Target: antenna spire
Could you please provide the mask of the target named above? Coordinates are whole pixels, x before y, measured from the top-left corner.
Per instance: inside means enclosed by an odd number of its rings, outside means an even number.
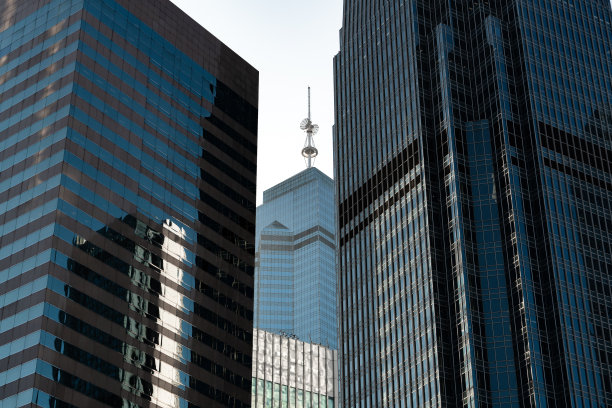
[[[319,128],[318,125],[312,123],[311,119],[310,98],[310,87],[308,87],[308,117],[301,121],[300,128],[306,132],[306,139],[304,147],[302,150],[302,155],[307,162],[307,168],[311,168],[314,158],[318,155],[318,151],[314,145],[313,136],[317,133]]]
[[[311,111],[310,107],[311,102],[310,93],[310,86],[308,86],[308,119],[311,119]]]

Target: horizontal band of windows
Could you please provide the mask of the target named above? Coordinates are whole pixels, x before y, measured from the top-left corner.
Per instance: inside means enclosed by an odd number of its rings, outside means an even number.
[[[27,159],[34,158],[44,150],[53,145],[66,138],[67,130],[65,127],[35,143],[29,145],[23,149],[10,155],[9,157],[0,163],[0,173]]]
[[[43,276],[36,279],[10,291],[0,295],[0,308],[3,308],[19,300],[45,289],[47,285],[47,276]],[[1,352],[0,354],[0,358],[3,358]]]
[[[56,224],[52,223],[38,230],[31,233],[24,237],[8,243],[1,248],[0,249],[0,260],[4,259],[25,249],[33,245],[37,244],[41,241],[45,239],[49,238],[53,235]]]
[[[62,176],[58,174],[53,176],[47,180],[43,181],[33,188],[26,190],[20,194],[4,202],[0,203],[0,213],[6,214],[10,211],[13,215],[17,215],[20,213],[18,207],[31,200],[35,200],[42,195],[46,195],[48,200],[57,195],[57,191],[54,191],[60,184]],[[7,224],[10,225],[12,221],[8,221]],[[22,227],[18,224],[17,228]],[[44,201],[44,198],[40,199]]]
[[[306,236],[307,236],[316,232],[320,232],[328,236],[332,241],[336,238],[334,234],[323,227],[319,225],[316,226],[308,229],[301,232],[296,233],[294,237],[295,240],[298,240]]]
[[[170,263],[161,256],[150,251],[139,245],[134,241],[119,233],[91,215],[83,211],[72,204],[63,200],[58,200],[58,207],[60,211],[79,223],[98,233],[105,238],[127,250],[140,262],[144,263],[143,259],[147,260],[145,265],[153,267],[156,271],[171,268],[178,268],[178,266]],[[195,262],[195,254],[169,237],[147,226],[142,221],[140,227],[148,228],[144,234],[139,228],[134,216],[125,215],[117,220],[133,228],[134,234],[161,249],[162,255],[169,255],[177,264],[181,262],[189,269]],[[195,277],[181,269],[176,269],[176,275],[184,277],[177,280],[183,286],[190,289]]]
[[[343,226],[367,208],[379,197],[384,193],[384,185],[383,180],[392,184],[398,181],[412,170],[419,162],[418,152],[419,146],[416,138],[403,150],[396,155],[371,177],[367,180],[345,199],[340,203],[338,212],[339,220],[339,225]]]
[[[55,0],[37,9],[35,13],[30,14],[23,19],[12,24],[5,30],[0,33],[0,57],[4,57],[12,50],[26,44],[68,18],[73,14],[77,13],[81,8],[80,2],[72,2],[64,0]],[[23,32],[24,34],[17,36],[15,33]],[[46,16],[40,20],[40,16]],[[26,26],[30,29],[25,30]]]
[[[252,311],[234,300],[233,295],[229,296],[209,286],[183,270],[179,269],[139,246],[135,242],[97,221],[92,219],[95,224],[96,229],[87,223],[87,219],[91,217],[75,207],[60,199],[58,209],[68,215],[76,221],[87,226],[112,242],[134,254],[134,259],[146,266],[152,266],[156,269],[165,270],[164,275],[177,283],[181,284],[187,289],[192,289],[185,285],[185,281],[195,284],[195,289],[236,315],[248,320],[252,320]],[[162,283],[151,275],[137,269],[89,241],[77,246],[84,251],[129,277],[133,283],[151,293],[174,300],[167,300],[168,304],[174,307],[178,306],[185,313],[197,312],[200,306],[194,306],[194,301]],[[143,288],[141,282],[148,282],[148,286]],[[70,243],[74,245],[76,237]],[[79,269],[89,269],[82,266]],[[105,278],[99,277],[100,282]],[[147,303],[143,299],[140,303]],[[61,264],[65,268],[70,269],[65,265]]]
[[[143,143],[159,154],[163,157],[173,156],[177,155],[184,160],[191,162],[191,160],[187,159],[188,155],[195,158],[201,154],[202,148],[199,144],[189,139],[180,132],[161,122],[158,116],[151,112],[147,111],[142,108],[144,115],[141,115],[145,126],[141,126],[124,114],[132,111],[138,113],[132,109],[131,104],[128,111],[118,110],[106,103],[82,85],[74,84],[74,89],[73,93],[82,99],[85,104],[98,110],[104,117],[112,120],[125,130],[126,135],[134,134],[142,139]],[[94,128],[95,132],[102,133],[103,125],[94,118],[94,112],[89,113],[81,116],[84,118],[88,116],[89,120],[79,119],[84,123],[89,126]],[[185,154],[180,153],[169,147],[168,141],[171,141],[183,150]],[[165,139],[161,139],[145,129],[147,125],[158,134],[163,135]],[[185,172],[193,176],[196,171],[187,167],[188,163],[185,163]],[[124,94],[117,94],[116,98],[125,98]],[[163,150],[156,147],[160,144],[164,146]],[[165,153],[170,149],[172,153]],[[177,166],[181,164],[177,159]],[[136,106],[136,102],[130,102]],[[79,64],[79,69],[83,70]]]
[[[612,183],[606,181],[598,178],[591,175],[575,169],[569,166],[564,165],[558,162],[547,157],[543,157],[543,162],[544,166],[551,168],[567,175],[569,175],[581,181],[598,187],[605,191],[612,192]]]
[[[189,213],[195,213],[195,207],[164,187],[129,164],[124,162],[114,155],[93,142],[92,140],[81,135],[76,131],[69,129],[67,135],[68,139],[84,149],[90,154],[106,163],[113,172],[117,171],[131,179],[138,185],[139,189],[144,191],[151,195],[159,197],[163,196],[165,200],[159,199],[165,203],[172,203],[176,201],[184,210],[179,211],[186,215],[185,210]],[[193,196],[186,196],[194,201],[197,197],[197,191],[194,187],[190,192]],[[102,166],[98,166],[98,171],[103,174]],[[164,179],[159,174],[153,173],[162,180]],[[83,161],[83,163],[93,168],[94,167]],[[70,145],[66,146],[70,151]],[[188,194],[184,190],[183,194]],[[171,185],[169,181],[164,180]],[[180,206],[175,208],[181,208]]]
[[[258,274],[258,279],[261,281],[274,281],[272,280],[284,281],[288,280],[293,281],[294,277],[294,270],[280,269],[279,267],[277,272],[272,272],[267,268],[264,270],[259,269]],[[292,264],[287,265],[291,266]]]
[[[152,204],[151,201],[139,195],[114,179],[80,159],[70,152],[66,151],[64,157],[64,162],[70,165],[80,172],[86,175],[101,185],[118,194],[128,201],[137,206],[139,211],[146,216],[154,219],[160,223],[167,219],[174,218]],[[168,200],[164,201],[162,197],[154,191],[152,191],[152,197],[165,204],[192,222],[196,219],[197,213],[194,207],[177,198],[172,194],[168,194]],[[185,226],[186,230],[193,230]]]
[[[90,190],[82,184],[75,181],[69,177],[62,175],[60,184],[68,189],[91,204],[97,207],[104,212],[118,219],[124,219],[128,214],[124,211],[105,198],[97,194]],[[162,220],[169,220],[184,232],[183,238],[191,244],[195,242],[195,231],[177,220],[172,216],[163,212],[155,207],[155,211],[159,211],[164,218]],[[137,203],[131,203],[137,206],[138,202]],[[91,217],[89,214],[87,217]]]
[[[44,264],[50,262],[52,253],[52,249],[48,249],[24,260],[20,262],[16,263],[5,269],[0,272],[0,285],[12,279],[20,276],[31,270]]]
[[[167,40],[116,3],[111,3],[115,9],[113,14],[99,11],[100,9],[111,6],[104,3],[85,2],[84,9],[106,26],[116,36],[120,36],[128,43],[150,58],[150,63],[190,91],[198,98],[202,97],[213,103],[214,101],[210,86],[216,84],[216,78]],[[150,69],[141,63],[133,64],[135,58],[115,42],[111,42],[105,35],[99,34],[95,39],[110,49],[121,49],[120,58],[127,61],[146,75],[151,75]],[[120,16],[116,15],[121,13],[121,18],[126,19],[131,24],[119,24],[114,20]],[[172,86],[168,83],[161,83],[167,88]]]
[[[193,313],[215,325],[229,334],[243,341],[250,341],[250,334],[239,326],[222,317],[198,303],[196,303],[185,297],[182,303],[187,309],[191,308]],[[89,244],[86,248],[81,247],[77,244],[79,248],[122,273],[129,273],[130,266],[109,253]],[[167,328],[166,323],[176,319],[175,325],[169,328],[175,332],[186,338],[191,336],[192,325],[173,314],[173,319],[162,319],[161,325]],[[56,236],[69,243],[74,244],[83,242],[83,238],[62,226],[57,224],[56,232]],[[148,306],[138,312],[155,321],[159,320],[157,316],[148,312]],[[156,305],[151,305],[153,310],[157,313],[161,313],[165,309],[161,309]],[[125,296],[117,293],[108,292],[125,300]],[[141,303],[146,306],[149,302],[142,299]]]
[[[39,344],[40,340],[41,331],[35,331],[19,338],[13,340],[5,344],[0,346],[0,360],[4,359],[31,347],[33,347]],[[45,283],[46,286],[46,280]]]
[[[37,113],[45,108],[47,108],[62,98],[72,93],[73,84],[70,84],[40,99],[35,103],[14,114],[0,123],[0,132],[3,132]],[[49,119],[54,115],[49,115],[43,120],[46,122],[45,127],[53,121]],[[20,99],[16,99],[12,98],[8,98],[15,104],[20,101]]]
[[[152,253],[121,234],[108,227],[101,221],[94,218],[89,214],[79,209],[66,201],[59,200],[58,205],[58,209],[71,218],[94,231],[96,231],[103,237],[117,244],[127,250],[134,255],[134,259],[142,263],[146,266],[152,267],[156,270],[164,270],[165,277],[188,290],[194,289],[197,285],[197,281],[193,275],[173,264]],[[128,215],[116,207],[114,208],[119,211],[108,212],[112,215],[119,214],[115,218],[121,221],[127,225],[134,228],[134,234],[150,242],[154,245],[160,247],[160,243],[150,239],[150,235],[156,231],[150,229],[143,233],[139,230],[138,221],[132,216]],[[164,253],[172,256],[173,258],[183,262],[189,267],[195,262],[195,255],[187,249],[181,246],[181,254],[179,258],[170,250],[165,250]],[[104,211],[104,207],[97,199],[95,202],[91,201],[90,203],[97,206],[100,210]],[[79,185],[69,179],[71,183],[66,183],[77,190]],[[150,277],[146,280],[151,282]],[[166,237],[161,240],[169,239]]]
[[[256,171],[256,163],[250,159],[247,158],[232,147],[224,142],[218,137],[211,132],[204,130],[203,133],[203,138],[205,141],[210,143],[217,148],[233,159],[248,170],[255,174]]]
[[[47,305],[44,312],[45,316],[60,324],[65,326],[112,350],[123,354],[124,361],[139,369],[149,372],[161,371],[162,361],[150,354],[143,347],[135,347],[75,317],[52,305]],[[194,338],[216,351],[250,368],[251,362],[250,355],[247,356],[219,340],[194,328]],[[184,364],[193,363],[209,371],[213,368],[214,363],[207,364],[207,359],[182,345],[166,347],[171,352],[173,347],[181,352],[175,354],[164,352],[170,359]],[[162,351],[166,350],[162,346]]]
[[[253,213],[256,211],[256,207],[253,201],[246,198],[224,183],[217,178],[208,173],[204,181],[208,184],[233,201],[238,204],[244,209]]]
[[[33,320],[43,315],[44,307],[45,303],[40,303],[29,308],[23,310],[13,315],[0,320],[0,333],[3,333],[12,329],[25,323]]]
[[[291,251],[295,251],[307,246],[313,243],[320,242],[330,248],[335,250],[335,244],[320,235],[316,235],[295,244],[291,245],[282,245],[276,244],[260,243],[259,251],[279,251],[284,252]],[[266,256],[262,254],[261,256]]]
[[[235,168],[224,162],[204,149],[202,152],[202,157],[204,161],[211,165],[224,174],[228,176],[251,193],[255,194],[256,190],[255,183],[244,175],[245,172],[238,172]],[[201,169],[200,176],[203,180],[207,182],[208,174],[204,169]],[[255,173],[250,173],[249,176],[255,177]]]
[[[55,50],[63,48],[74,47],[75,52],[78,47],[79,27],[79,23],[70,25],[70,32],[62,30],[65,35],[55,43],[45,41],[43,37],[38,37],[36,45],[29,44],[23,47],[12,51],[8,57],[3,57],[9,59],[8,63],[0,67],[0,83],[6,82],[17,77],[21,77],[21,80],[16,83],[20,84],[12,92],[17,92],[28,84],[36,81],[42,77],[36,74],[42,71],[48,71],[48,73],[56,70],[63,65],[76,59],[76,53],[72,54],[67,58],[62,54],[62,59],[55,57]],[[23,68],[27,66],[33,67],[40,62],[44,62],[43,69],[38,69],[34,71],[30,71],[30,75],[23,75]],[[56,35],[51,37],[58,38]]]
[[[255,234],[255,223],[243,217],[231,209],[203,190],[200,190],[200,200],[205,204],[212,208],[220,214],[251,234]],[[252,218],[254,221],[254,214]],[[198,213],[202,213],[200,210]]]
[[[34,221],[41,217],[50,213],[57,209],[57,199],[53,199],[44,204],[13,219],[0,226],[0,239],[4,236],[16,230],[25,226],[29,223]]]
[[[85,65],[88,61],[85,57],[82,63],[77,63],[77,70],[83,77],[88,79],[91,83],[99,88],[101,92],[105,93],[124,105],[119,107],[118,111],[125,112],[127,117],[131,116],[128,112],[135,112],[147,121],[159,118],[159,113],[166,117],[168,122],[159,122],[158,128],[174,142],[188,153],[198,154],[194,147],[198,146],[197,141],[200,137],[201,127],[198,120],[191,119],[169,103],[165,101],[155,92],[129,76],[126,72],[111,63],[83,41],[79,48],[83,55],[92,60],[90,68]],[[112,85],[107,79],[95,73],[93,69],[99,65],[105,68],[129,87],[133,88],[131,93],[127,90],[121,90]],[[141,99],[145,100],[147,105],[155,106],[157,113],[147,109],[129,94],[140,93]],[[184,129],[174,129],[169,122],[173,122]],[[200,108],[201,115],[209,114],[204,108]],[[79,77],[77,82],[81,82]]]
[[[217,87],[215,95],[215,106],[226,114],[246,129],[253,134],[257,134],[258,116],[258,110],[245,99],[219,80],[217,83]]]
[[[31,403],[35,403],[37,407],[46,408],[78,408],[72,405],[56,399],[37,389],[31,388],[12,395],[0,400],[0,407],[4,407],[19,408],[30,405]]]
[[[116,107],[118,112],[123,112],[126,117],[134,117],[133,112],[141,116],[144,120],[150,122],[154,120],[158,123],[159,132],[163,134],[189,153],[192,153],[193,146],[198,146],[201,129],[199,122],[199,117],[193,118],[185,114],[175,101],[174,104],[165,100],[155,91],[157,87],[149,81],[148,86],[136,80],[110,62],[95,50],[95,45],[91,47],[83,42],[80,49],[83,54],[76,68],[80,75],[76,77],[76,82],[83,86],[89,91],[100,96],[101,100],[108,105]],[[115,82],[121,82],[127,85],[122,89],[118,88],[111,84]],[[203,116],[209,113],[201,107]],[[194,156],[198,151],[193,151]],[[105,72],[106,67],[109,71]]]
[[[252,155],[256,156],[257,152],[257,144],[252,142],[251,140],[239,132],[235,130],[230,126],[223,121],[218,117],[213,114],[209,116],[204,118],[204,121],[208,122],[217,128],[225,134],[237,142],[241,146],[247,149]]]
[[[232,231],[201,212],[199,212],[199,216],[198,218],[201,223],[217,233],[221,236],[228,241],[241,248],[247,251],[249,254],[254,255],[254,244],[248,241]]]
[[[162,335],[159,330],[152,329],[140,322],[116,310],[72,287],[52,276],[49,276],[48,283],[48,289],[60,295],[69,299],[126,330],[127,335],[133,338],[141,343],[155,348],[174,360],[180,361],[186,364],[189,360],[191,355],[191,350],[182,344],[167,336]],[[44,315],[57,321],[63,324],[62,318],[66,317],[64,312],[53,305],[45,304],[44,311]],[[189,336],[183,336],[187,340]]]
[[[247,262],[243,257],[239,256],[219,245],[214,241],[207,238],[200,234],[198,234],[197,239],[199,245],[212,253],[219,259],[231,265],[236,269],[252,277],[254,274],[254,266]],[[196,263],[199,267],[202,258],[200,256],[196,256]]]
[[[538,122],[538,128],[540,135],[542,146],[570,158],[575,161],[591,166],[607,175],[611,172],[609,160],[612,160],[612,151],[595,143],[590,142],[584,138],[576,136],[570,133],[542,122]]]
[[[18,185],[44,171],[49,169],[58,164],[62,163],[66,152],[62,150],[46,158],[42,159],[28,168],[11,176],[0,183],[0,194]]]
[[[0,141],[0,151],[3,151],[8,148],[13,146],[18,143],[27,139],[27,138],[53,126],[63,118],[67,118],[70,112],[70,106],[66,105],[63,107],[53,111],[47,116],[35,122],[29,124],[26,128],[22,129],[7,137],[3,134],[4,139]],[[67,104],[70,101],[66,101]]]
[[[421,178],[418,173],[410,182],[405,185],[402,189],[398,191],[380,206],[369,214],[369,216],[362,221],[345,235],[340,240],[339,246],[342,247],[361,231],[368,226],[371,222],[384,213],[385,210],[389,208],[415,188],[420,184]]]
[[[180,191],[189,196],[195,196],[197,190],[193,182],[198,178],[199,170],[196,164],[171,148],[161,140],[153,137],[149,140],[143,140],[143,144],[161,157],[157,158],[145,153],[144,149],[129,142],[118,134],[86,114],[79,107],[74,107],[73,112],[74,121],[72,129],[80,134],[86,134],[89,140],[95,135],[110,142],[114,147],[118,147],[128,155],[133,156],[141,166],[174,186]],[[172,163],[179,171],[192,180],[184,177],[169,168],[164,162]],[[159,153],[163,149],[162,145],[166,146],[163,155]],[[125,132],[133,137],[136,133]]]
[[[142,408],[137,405],[119,396],[71,374],[42,360],[36,360],[35,373],[36,373],[57,383],[65,386],[100,402],[112,407]]]
[[[41,91],[48,86],[62,78],[74,70],[74,62],[66,64],[69,55],[71,60],[75,60],[76,55],[72,55],[78,48],[78,38],[71,43],[65,45],[50,56],[24,70],[20,69],[18,74],[0,84],[0,92],[7,96],[0,105],[0,112],[3,112],[9,108],[13,107],[15,103],[10,103],[9,95],[16,100],[23,100]],[[31,82],[35,80],[35,83],[26,89],[18,90],[25,86],[28,80]],[[51,67],[56,70],[45,77],[45,71],[52,71]],[[17,89],[12,89],[18,85]]]
[[[185,364],[190,361],[215,375],[244,389],[248,389],[250,383],[245,379],[229,370],[218,367],[216,363],[192,351],[187,347],[154,330],[147,327],[128,316],[121,313],[79,291],[72,286],[66,284],[52,276],[48,277],[48,287],[55,292],[72,300],[84,307],[121,326],[127,330],[129,335],[146,344],[162,350],[168,356]],[[186,340],[191,336],[191,325],[185,321],[181,321],[179,332]],[[50,315],[55,315],[55,306],[48,305],[47,309]],[[121,295],[110,290],[107,285],[104,289],[115,296]],[[62,317],[62,311],[57,309],[57,316]],[[190,378],[187,374],[181,372],[183,378]],[[160,324],[159,319],[152,319],[148,317],[152,320]],[[132,306],[139,303],[134,299]],[[189,387],[190,382],[182,384]],[[166,319],[162,319],[162,326],[166,327],[163,323]],[[134,328],[137,328],[137,333],[134,333]],[[115,288],[121,288],[117,284]],[[177,332],[175,329],[169,332]],[[187,337],[185,331],[189,331]],[[161,371],[160,366],[156,369]]]
[[[50,395],[41,390],[33,389],[32,399],[31,401],[39,407],[44,408],[79,408],[71,404],[65,402],[59,399],[55,396]]]
[[[25,377],[35,374],[38,360],[34,359],[16,366],[3,372],[0,378],[0,387],[4,387],[6,385]]]
[[[254,297],[253,287],[237,279],[231,272],[229,273],[219,265],[214,265],[202,258],[201,257],[198,266],[200,270],[204,271],[216,279],[243,295],[250,299]],[[198,280],[196,280],[197,285]]]
[[[189,384],[189,376],[180,370],[176,369],[170,371],[174,371],[172,377],[167,379],[167,387],[161,387],[158,381],[154,384],[137,376],[137,375],[106,361],[99,357],[79,348],[72,344],[45,331],[41,331],[41,345],[90,368],[101,374],[121,383],[121,388],[128,391],[137,396],[161,406],[168,406],[166,401],[172,401],[176,400],[182,405],[187,405],[187,400],[164,388],[170,388],[170,384],[176,384],[177,387],[184,390]],[[165,378],[158,376],[154,376],[158,379],[164,380]]]
[[[47,38],[43,39],[44,33],[36,39],[40,40],[34,45],[30,42],[19,45],[18,41],[12,44],[10,53],[3,55],[3,49],[0,54],[4,58],[8,58],[7,62],[0,67],[0,80],[2,76],[10,77],[15,76],[20,74],[20,69],[15,69],[32,60],[42,60],[53,54],[56,49],[66,46],[67,40],[72,35],[80,30],[82,22],[78,21],[68,26],[68,21],[64,20],[58,25],[47,31]],[[58,31],[59,26],[65,27]]]
[[[196,163],[188,159],[183,155],[170,147],[167,142],[159,138],[137,126],[131,125],[129,121],[124,121],[125,117],[118,115],[119,132],[113,131],[86,113],[77,106],[74,106],[73,113],[74,118],[96,133],[112,141],[123,150],[136,157],[140,156],[145,163],[151,156],[145,155],[142,149],[126,142],[130,137],[137,136],[142,140],[143,145],[147,147],[188,175],[195,179],[199,178],[199,168]],[[111,120],[113,117],[106,117],[106,120]],[[95,109],[90,108],[95,115]],[[119,136],[123,134],[126,138]],[[153,162],[157,159],[152,158]]]
[[[88,51],[87,55],[103,67],[107,72],[116,77],[128,87],[135,91],[141,90],[148,86],[158,90],[160,95],[164,95],[168,99],[179,105],[196,119],[209,114],[207,110],[203,107],[201,95],[196,95],[190,91],[191,87],[185,85],[171,78],[169,83],[158,72],[157,66],[148,65],[149,57],[143,62],[144,57],[136,58],[124,47],[125,41],[119,36],[115,35],[112,42],[91,25],[98,25],[93,22],[94,18],[90,14],[85,13],[82,30],[86,35],[83,39],[83,45],[90,48],[94,53]],[[121,69],[112,63],[115,55],[124,63]],[[133,69],[137,74],[133,76],[127,73]],[[213,85],[209,83],[208,92],[212,92]],[[190,75],[181,75],[182,80]],[[141,77],[143,81],[138,81],[136,77]],[[100,60],[95,55],[99,55]],[[176,87],[172,82],[176,82]]]

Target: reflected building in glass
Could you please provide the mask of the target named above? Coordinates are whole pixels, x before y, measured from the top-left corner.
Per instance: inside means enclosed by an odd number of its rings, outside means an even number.
[[[338,204],[340,351],[343,405],[349,407],[491,407],[612,407],[612,280],[612,22],[610,1],[415,1],[393,0],[374,2],[344,1],[344,20],[340,35],[340,52],[335,58],[335,170]]]
[[[167,0],[0,0],[0,406],[75,407],[250,407],[251,396],[252,344],[258,72]]]

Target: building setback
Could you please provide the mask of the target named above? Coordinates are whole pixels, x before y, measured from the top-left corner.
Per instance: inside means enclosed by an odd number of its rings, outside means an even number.
[[[280,335],[255,328],[253,344],[253,358],[252,407],[259,408],[286,407],[313,408],[332,408],[337,407],[338,393],[338,368],[337,351],[321,345],[301,341],[292,336]]]
[[[374,2],[345,0],[339,53],[335,58],[335,173],[338,203],[341,392],[344,407],[490,407],[597,407],[612,406],[612,296],[612,168],[612,13],[609,0],[424,1],[384,0]]]
[[[0,406],[79,407],[250,407],[252,343],[258,72],[167,0],[0,0]]]
[[[302,341],[320,344],[337,349],[336,284],[334,181],[312,166],[263,192],[263,204],[257,207],[256,240],[255,313],[254,324],[257,328],[280,334],[296,335]]]

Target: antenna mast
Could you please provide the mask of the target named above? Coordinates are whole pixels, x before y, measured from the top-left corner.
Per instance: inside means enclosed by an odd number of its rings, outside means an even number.
[[[307,161],[307,168],[311,168],[314,158],[318,155],[318,151],[314,145],[313,136],[317,133],[319,128],[318,125],[312,123],[311,119],[310,98],[310,87],[308,87],[308,117],[301,121],[300,128],[306,132],[306,139],[304,148],[302,150],[302,155]]]

